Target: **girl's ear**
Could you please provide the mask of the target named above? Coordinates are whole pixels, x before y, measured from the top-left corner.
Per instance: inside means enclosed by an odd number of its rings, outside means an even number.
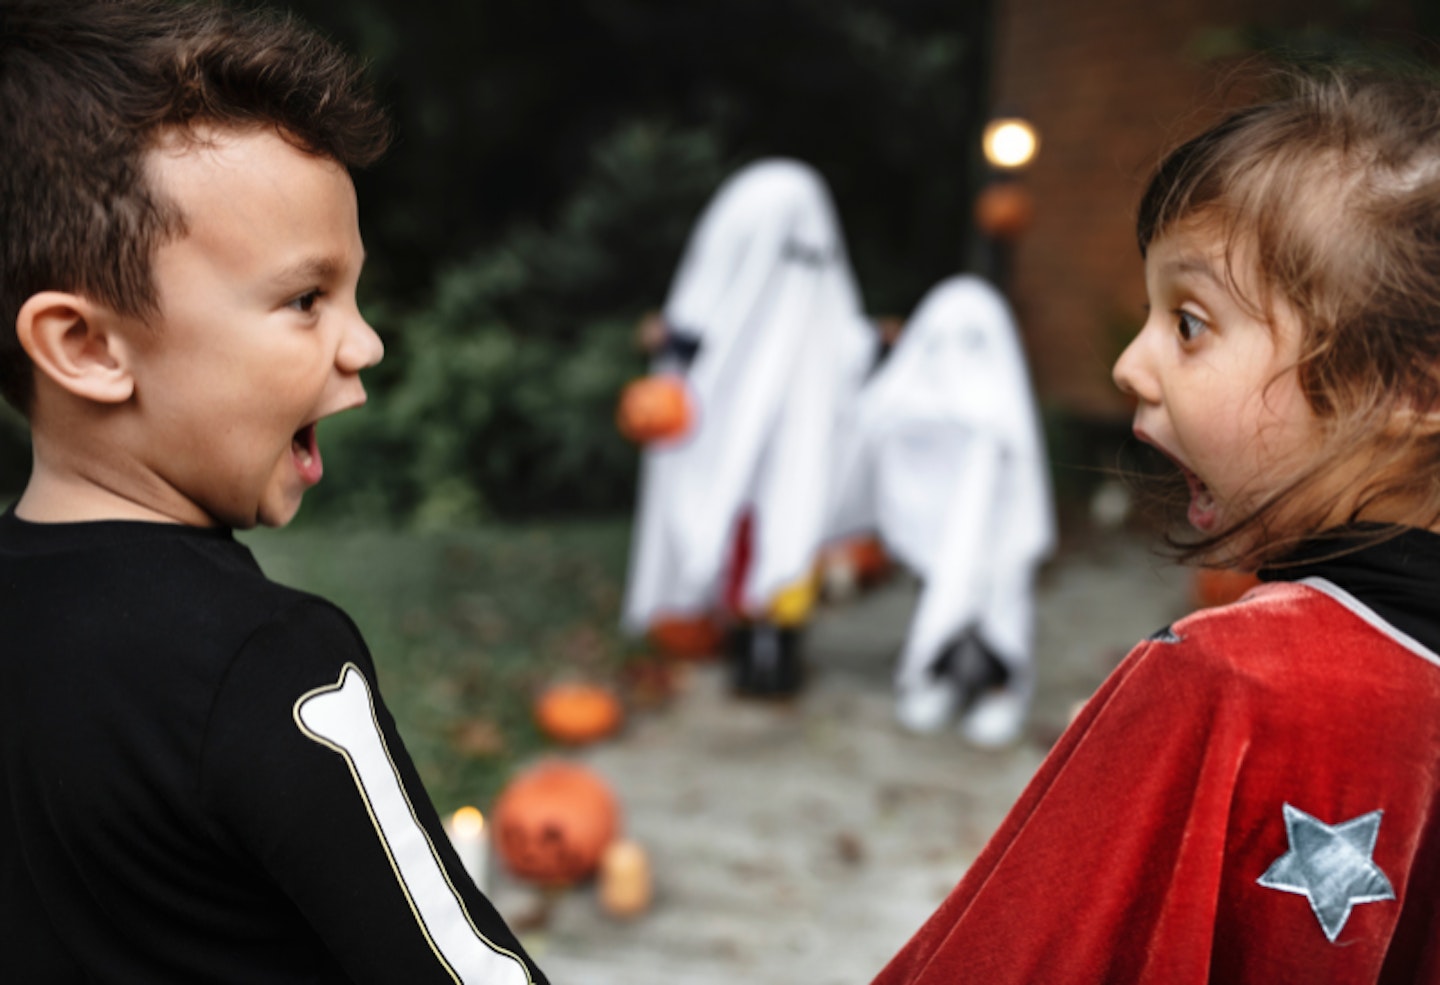
[[[68,292],[44,291],[31,296],[22,306],[17,317],[16,330],[19,341],[38,370],[60,387],[79,397],[100,403],[117,404],[129,400],[134,390],[126,340],[118,328],[118,318],[110,309]]]

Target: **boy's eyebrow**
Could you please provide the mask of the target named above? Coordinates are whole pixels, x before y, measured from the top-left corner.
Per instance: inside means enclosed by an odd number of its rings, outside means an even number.
[[[298,282],[327,281],[337,279],[342,273],[346,265],[339,257],[328,255],[317,255],[302,258],[281,268],[273,277],[274,282],[289,284]],[[362,267],[365,259],[363,251],[359,260]]]

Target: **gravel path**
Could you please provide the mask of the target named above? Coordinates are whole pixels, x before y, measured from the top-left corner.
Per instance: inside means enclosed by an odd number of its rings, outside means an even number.
[[[623,804],[626,834],[646,846],[655,873],[655,901],[644,915],[622,923],[601,913],[593,886],[581,886],[544,905],[532,889],[512,882],[492,864],[491,897],[517,928],[555,985],[792,985],[848,985],[868,982],[953,886],[1027,782],[1070,714],[1136,641],[1182,614],[1188,606],[1189,574],[1155,557],[1137,535],[1116,534],[1069,546],[1043,572],[1038,601],[1039,695],[1024,743],[1003,752],[973,751],[952,733],[921,737],[901,733],[891,718],[890,673],[915,599],[914,585],[900,578],[856,600],[824,609],[806,640],[811,679],[800,699],[780,705],[732,699],[718,664],[693,664],[672,704],[633,720],[620,738],[576,754],[612,782]]]

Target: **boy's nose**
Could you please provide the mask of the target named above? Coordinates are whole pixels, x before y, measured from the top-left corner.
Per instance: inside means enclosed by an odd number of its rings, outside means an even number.
[[[358,312],[346,327],[346,332],[336,357],[337,365],[346,372],[355,373],[379,363],[383,357],[384,345],[378,334]]]

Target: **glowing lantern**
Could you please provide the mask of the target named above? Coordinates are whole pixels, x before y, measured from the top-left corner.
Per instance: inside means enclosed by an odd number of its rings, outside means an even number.
[[[985,158],[993,167],[1003,170],[1018,170],[1027,166],[1035,157],[1039,148],[1039,136],[1034,127],[1027,120],[1016,117],[1004,117],[989,121],[982,135],[982,148]]]

